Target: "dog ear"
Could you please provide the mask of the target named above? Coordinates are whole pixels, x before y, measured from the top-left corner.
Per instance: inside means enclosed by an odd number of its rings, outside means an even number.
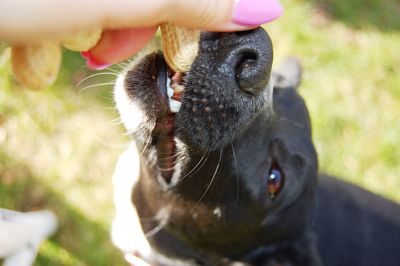
[[[279,88],[296,88],[300,86],[302,73],[302,68],[298,59],[294,57],[287,57],[283,62],[277,69],[273,71],[272,76],[274,87]]]

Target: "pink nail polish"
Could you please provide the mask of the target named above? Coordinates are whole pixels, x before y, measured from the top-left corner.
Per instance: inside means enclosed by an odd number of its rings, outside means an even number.
[[[90,51],[83,51],[85,52],[81,52],[81,56],[86,59],[86,64],[88,67],[89,68],[93,70],[102,70],[106,68],[107,68],[113,64],[111,64],[99,63],[94,60],[92,56]]]
[[[81,56],[85,59],[91,58],[89,57],[91,56],[89,51],[82,51],[81,54]]]
[[[263,24],[271,21],[276,19],[282,15],[283,9],[281,5],[278,0],[236,0],[232,21],[235,23],[240,25],[249,26],[255,26]]]

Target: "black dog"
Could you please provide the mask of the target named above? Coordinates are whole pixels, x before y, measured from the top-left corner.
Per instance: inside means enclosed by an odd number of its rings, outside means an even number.
[[[378,228],[373,226],[386,226],[385,220],[369,220],[374,214],[365,212],[353,190],[358,190],[324,177],[317,199],[317,158],[311,137],[311,128],[307,108],[296,90],[300,82],[301,68],[295,59],[289,59],[277,73],[271,74],[273,55],[271,42],[265,31],[260,28],[251,31],[238,33],[202,33],[199,53],[182,82],[185,88],[183,95],[175,98],[174,108],[167,87],[172,76],[160,52],[149,53],[136,62],[118,79],[115,93],[117,105],[122,119],[135,141],[127,152],[120,158],[115,175],[117,216],[113,225],[113,237],[116,244],[126,253],[134,253],[154,265],[400,265],[395,241],[399,240],[400,210],[395,204],[379,203],[390,209],[387,219],[392,221],[392,227]],[[364,192],[357,192],[365,199]],[[375,261],[379,264],[367,264]]]

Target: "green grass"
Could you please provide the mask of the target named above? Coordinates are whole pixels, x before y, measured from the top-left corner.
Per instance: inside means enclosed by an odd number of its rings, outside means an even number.
[[[60,222],[60,229],[56,236],[42,246],[37,261],[37,265],[123,265],[122,255],[110,243],[109,230],[113,215],[112,188],[111,177],[117,157],[126,146],[127,139],[121,128],[114,120],[117,116],[111,102],[111,87],[82,90],[88,83],[78,87],[71,84],[91,74],[84,66],[83,60],[67,52],[59,80],[53,87],[41,92],[32,92],[18,86],[7,73],[9,72],[8,65],[2,65],[0,86],[0,206],[23,211],[48,208],[56,213]],[[108,76],[91,81],[97,83],[112,80],[115,76]]]
[[[398,1],[328,1],[295,1],[283,0],[285,15],[276,23],[266,26],[273,40],[277,64],[284,56],[293,55],[299,56],[304,68],[304,78],[300,91],[306,100],[312,116],[314,139],[319,155],[321,171],[341,177],[388,198],[400,202],[400,62],[400,18],[397,13],[400,7]],[[376,17],[386,17],[382,22]]]
[[[113,75],[95,77],[76,87],[78,82],[92,73],[83,67],[84,63],[75,53],[65,53],[63,68],[58,82],[52,87],[42,92],[31,92],[19,87],[9,74],[9,65],[0,60],[0,206],[25,211],[49,207],[58,214],[61,226],[57,234],[41,247],[36,265],[124,265],[121,255],[111,244],[109,238],[109,229],[113,214],[111,182],[111,176],[117,157],[126,146],[127,140],[120,126],[113,121],[117,116],[111,100],[111,85],[82,90],[86,85],[107,82],[113,79]],[[376,0],[358,1],[302,0],[296,1],[282,0],[285,7],[285,15],[278,21],[266,26],[275,46],[275,62],[279,63],[287,55],[299,56],[304,68],[304,77],[300,92],[305,98],[312,116],[314,140],[318,151],[321,171],[335,175],[395,201],[400,202],[400,85],[400,22],[398,1],[392,0],[380,1]]]

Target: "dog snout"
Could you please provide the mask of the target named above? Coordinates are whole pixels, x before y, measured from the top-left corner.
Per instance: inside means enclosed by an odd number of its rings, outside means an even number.
[[[237,47],[234,47],[229,53],[227,59],[233,67],[232,72],[233,70],[240,89],[251,94],[256,94],[265,89],[269,81],[272,65],[273,58],[272,53],[272,46],[269,38],[265,31],[260,28],[255,30],[235,33],[236,37]]]
[[[203,32],[200,39],[199,52],[185,78],[185,90],[181,109],[177,116],[177,120],[180,125],[179,135],[188,143],[199,147],[203,150],[214,150],[228,144],[240,132],[246,128],[253,118],[265,110],[268,115],[272,114],[272,88],[269,84],[273,54],[271,41],[266,32],[261,27],[250,31],[225,33]]]

